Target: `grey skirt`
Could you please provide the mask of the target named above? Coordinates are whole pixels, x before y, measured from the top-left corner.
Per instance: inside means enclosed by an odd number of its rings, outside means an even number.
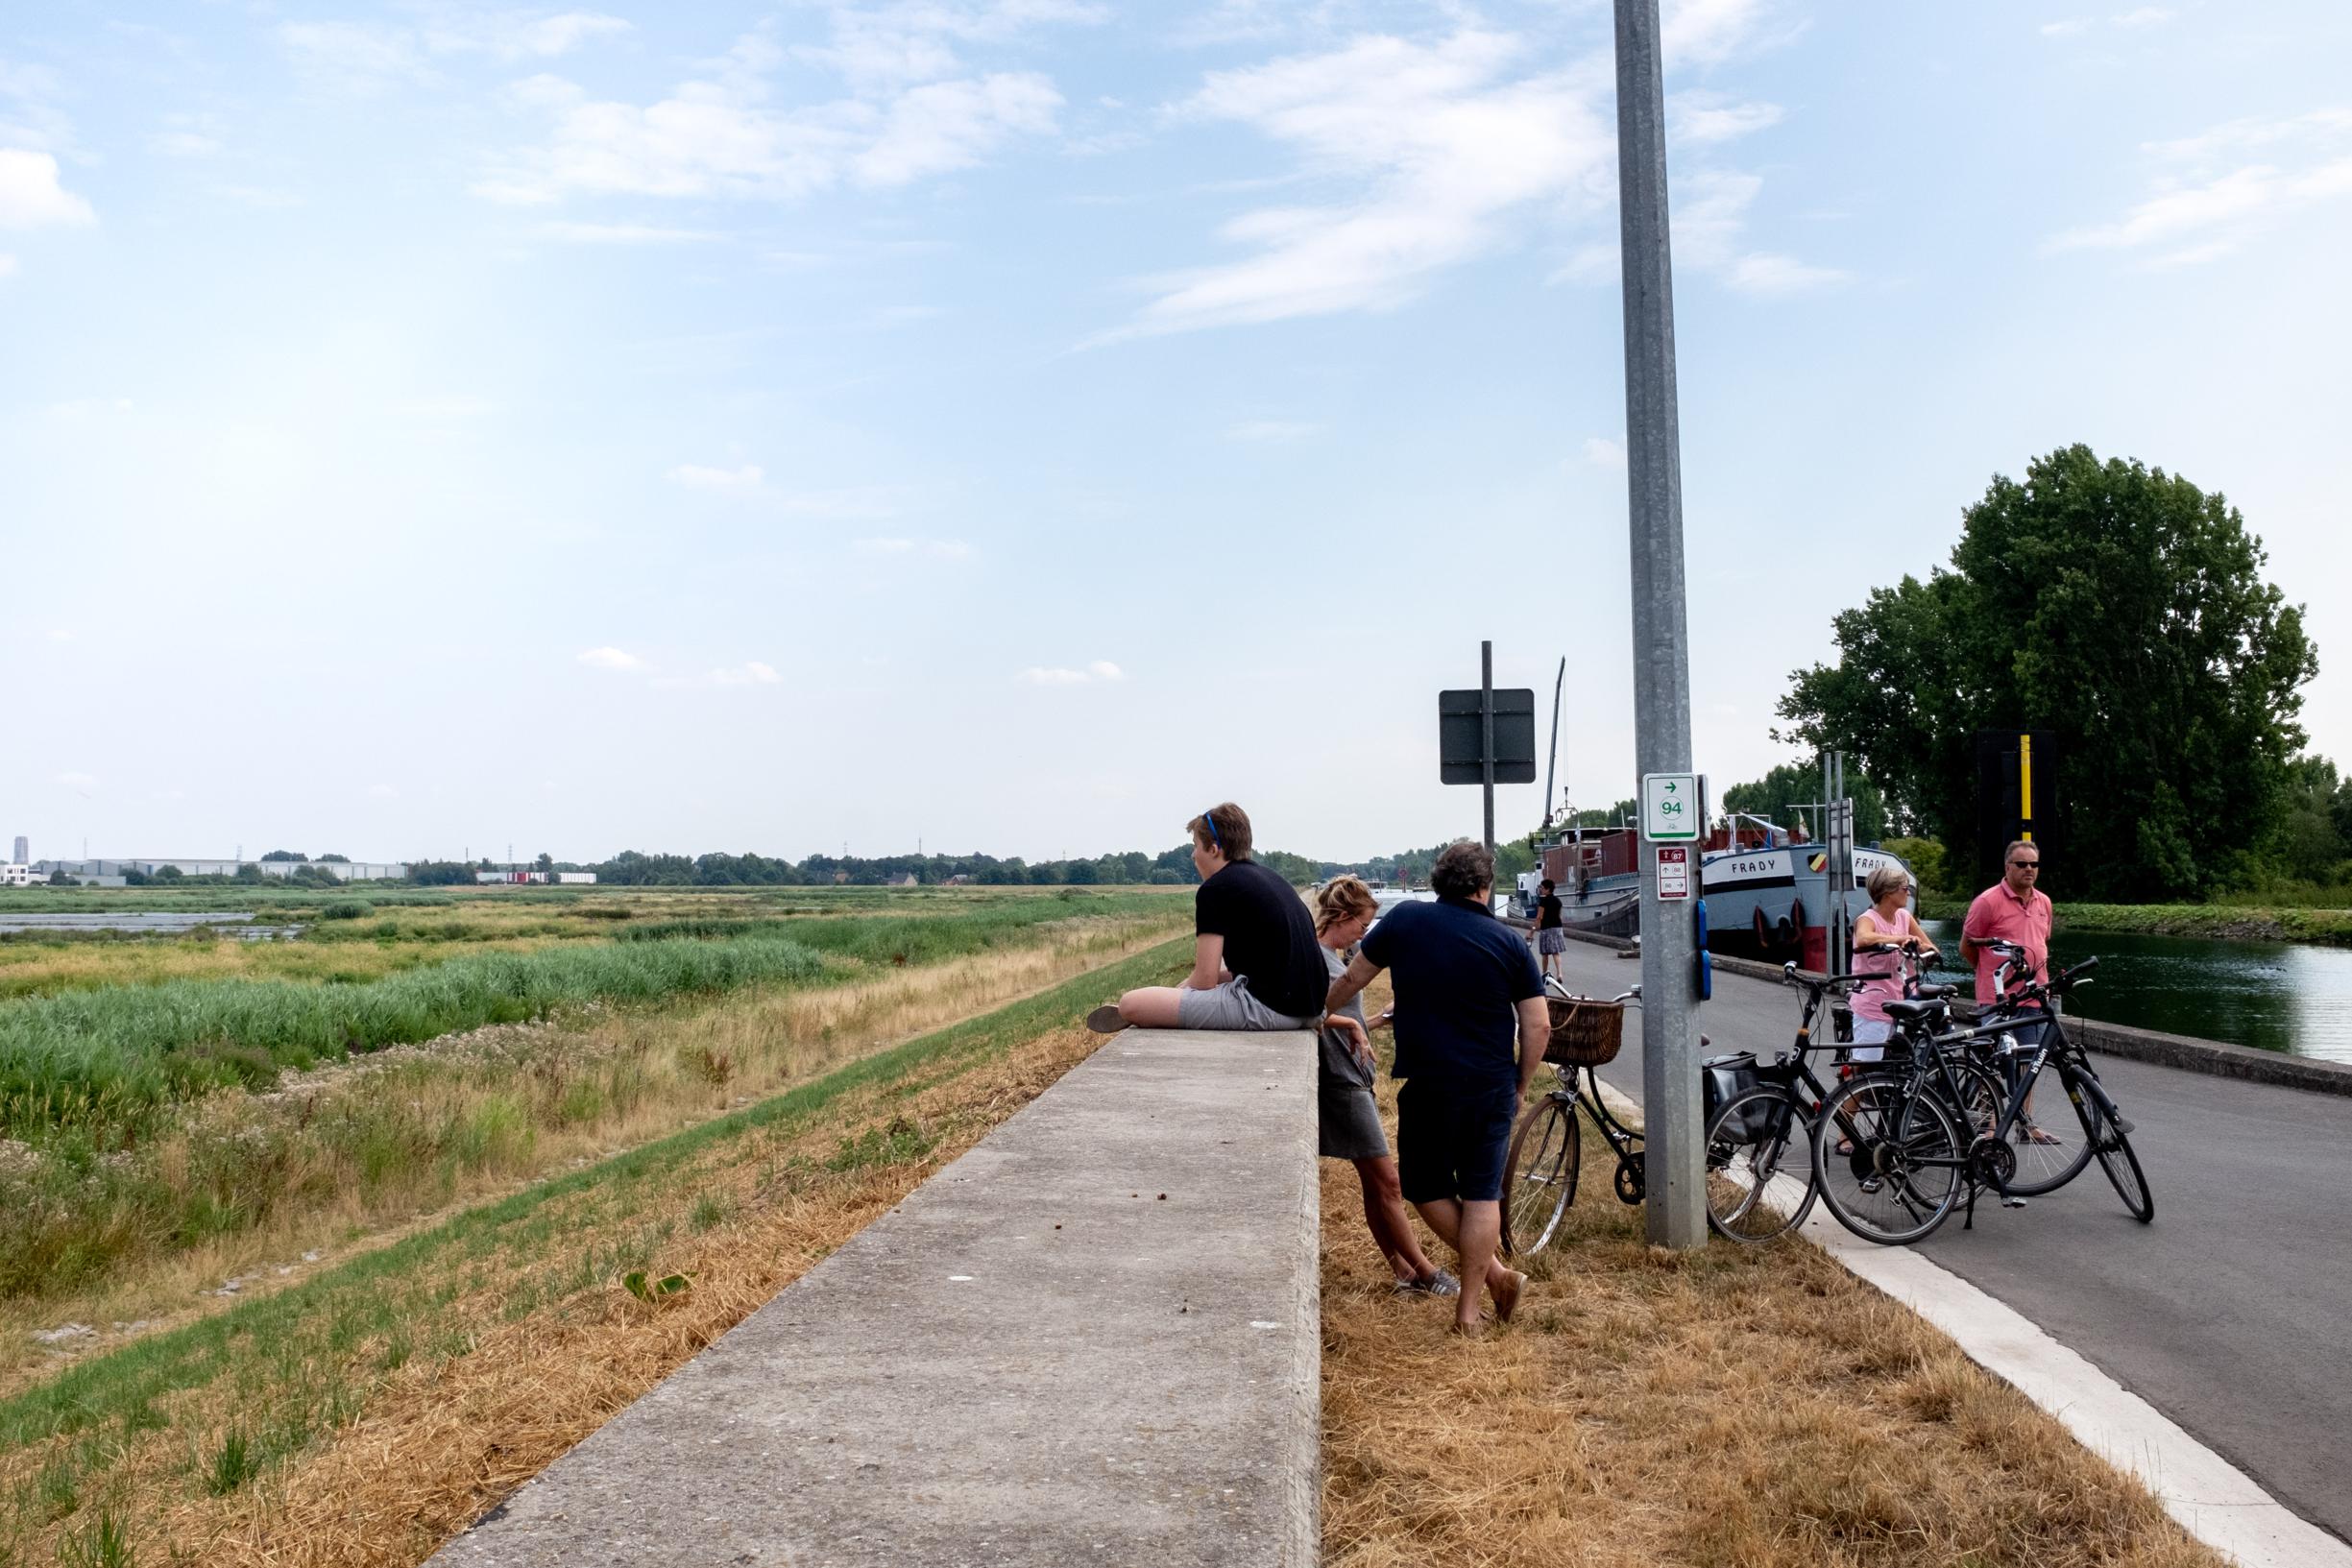
[[[1386,1156],[1390,1151],[1374,1096],[1371,1089],[1325,1082],[1319,1091],[1319,1154],[1323,1157],[1355,1160]]]

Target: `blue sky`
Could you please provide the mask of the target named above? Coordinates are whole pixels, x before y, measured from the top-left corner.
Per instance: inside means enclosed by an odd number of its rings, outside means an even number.
[[[1541,688],[1571,660],[1563,767],[1582,804],[1624,793],[1632,761],[1612,94],[1606,5],[940,0],[878,6],[50,5],[0,14],[0,644],[10,741],[0,752],[0,826],[50,855],[336,851],[363,857],[641,849],[1074,854],[1171,843],[1205,803],[1241,799],[1269,844],[1349,857],[1477,830],[1477,792],[1436,784],[1434,690],[1476,682],[1478,639],[1495,639],[1498,682]],[[1699,765],[1728,783],[1786,759],[1767,732],[1790,669],[1826,656],[1831,613],[1943,559],[1990,477],[2073,440],[2181,472],[2241,505],[2321,646],[2306,716],[2317,748],[2352,761],[2352,614],[2343,592],[2352,174],[2352,10],[2336,1],[1939,7],[1692,0],[1665,7],[1690,612]],[[1507,832],[1540,813],[1533,784],[1502,792]]]

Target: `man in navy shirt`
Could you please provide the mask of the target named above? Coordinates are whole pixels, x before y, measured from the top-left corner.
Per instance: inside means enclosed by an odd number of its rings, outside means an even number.
[[[1461,1291],[1455,1328],[1467,1336],[1482,1331],[1476,1282],[1484,1280],[1499,1321],[1511,1318],[1526,1278],[1500,1263],[1500,1197],[1508,1140],[1520,1101],[1541,1066],[1550,1026],[1540,971],[1520,935],[1491,916],[1493,856],[1479,844],[1460,840],[1441,853],[1430,877],[1437,903],[1397,905],[1372,928],[1346,972],[1331,983],[1324,1005],[1342,1007],[1385,968],[1394,971],[1395,1047],[1394,1075],[1406,1081],[1398,1096],[1398,1164],[1403,1195],[1460,1256]]]

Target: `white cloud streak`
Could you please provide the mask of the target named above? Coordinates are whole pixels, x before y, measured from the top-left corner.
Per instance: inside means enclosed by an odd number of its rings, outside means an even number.
[[[473,188],[488,199],[532,205],[594,195],[788,200],[843,186],[884,190],[980,165],[1013,140],[1055,133],[1063,99],[1047,76],[1028,70],[971,71],[957,55],[959,44],[1000,42],[1037,23],[1093,19],[1098,9],[1048,0],[998,0],[987,5],[921,4],[833,12],[833,44],[786,54],[759,31],[740,38],[728,56],[648,105],[594,98],[572,82],[546,74],[518,84],[509,97],[518,111],[546,119],[545,138],[508,154]],[[770,77],[790,58],[826,66],[841,75],[847,91],[828,102],[777,103]]]
[[[638,671],[647,667],[643,661],[619,648],[607,645],[585,650],[576,655],[576,662],[589,667],[611,671]]]
[[[1031,685],[1050,687],[1060,687],[1116,683],[1126,679],[1126,673],[1120,665],[1108,661],[1097,660],[1080,668],[1057,667],[1031,667],[1021,672],[1020,679]]]
[[[920,556],[947,560],[970,559],[976,552],[970,544],[961,541],[930,539],[924,540],[892,537],[861,539],[855,542],[855,547],[864,553],[895,557]]]
[[[52,154],[28,149],[0,147],[0,228],[25,229],[48,227],[86,226],[96,221],[95,212],[86,201],[61,187],[58,160]]]
[[[2114,222],[2066,230],[2046,241],[2045,251],[2105,250],[2151,252],[2151,266],[2190,266],[2229,254],[2250,238],[2309,208],[2352,196],[2352,108],[2335,107],[2297,116],[2227,122],[2195,136],[2144,145],[2142,151],[2156,166],[2149,194]]]
[[[1433,275],[1502,243],[1505,218],[1515,209],[1605,182],[1612,135],[1597,108],[1598,77],[1512,76],[1522,48],[1510,36],[1472,29],[1429,45],[1393,36],[1363,37],[1333,53],[1288,58],[1256,67],[1214,73],[1177,111],[1183,118],[1242,123],[1296,150],[1310,172],[1360,185],[1360,197],[1331,205],[1260,208],[1229,221],[1221,237],[1255,252],[1243,261],[1158,278],[1154,298],[1128,326],[1103,339],[1400,305],[1425,288]]]

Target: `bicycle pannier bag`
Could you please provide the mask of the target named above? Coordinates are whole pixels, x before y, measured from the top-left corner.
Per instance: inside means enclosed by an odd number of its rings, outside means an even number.
[[[1740,1094],[1759,1083],[1755,1054],[1745,1051],[1708,1058],[1703,1064],[1703,1119],[1710,1128],[1720,1108]],[[1769,1107],[1758,1107],[1743,1113],[1743,1125],[1724,1129],[1735,1142],[1748,1143],[1766,1135]]]

